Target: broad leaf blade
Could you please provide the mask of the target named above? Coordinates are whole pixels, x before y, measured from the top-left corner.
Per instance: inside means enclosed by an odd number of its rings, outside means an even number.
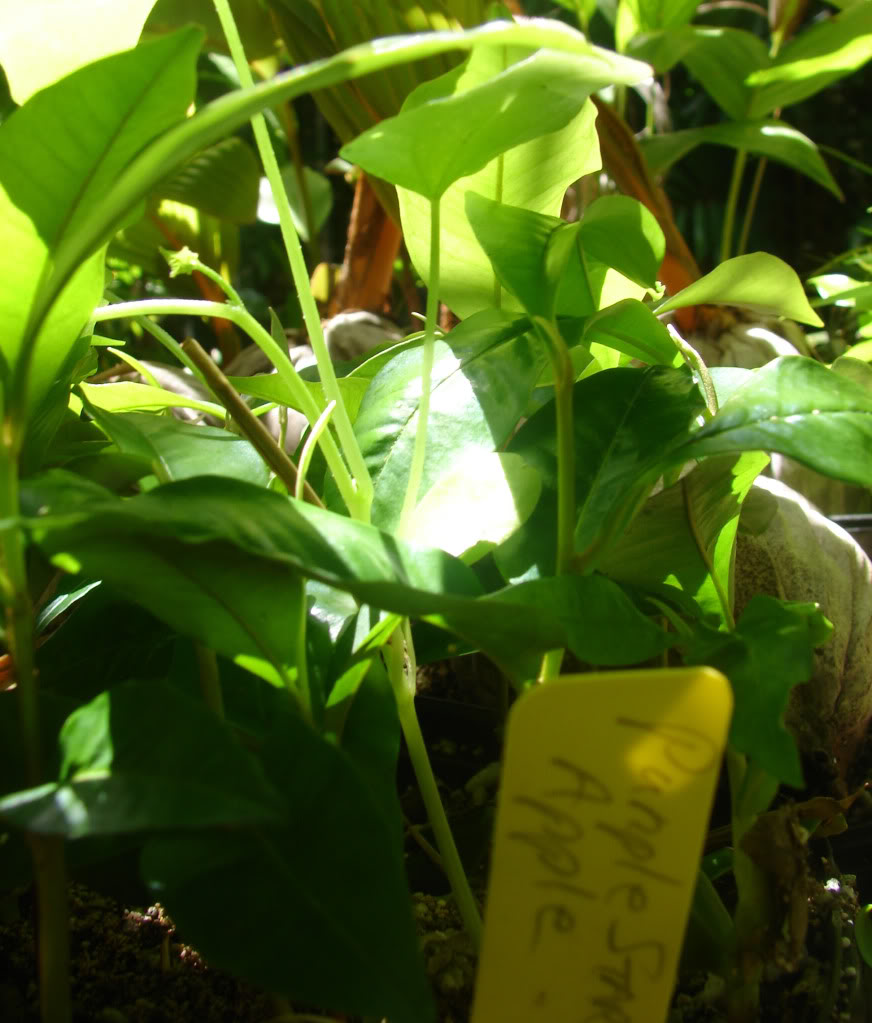
[[[859,2],[829,19],[809,27],[784,46],[771,67],[758,70],[748,76],[746,83],[754,91],[749,116],[763,116],[777,108],[794,104],[816,93],[838,79],[856,70],[872,58],[872,6],[865,2]]]
[[[20,106],[34,93],[85,65],[101,58],[135,46],[155,0],[131,0],[120,4],[107,0],[79,0],[74,4],[59,3],[55,0],[30,0],[13,12],[8,5],[4,13],[4,30],[0,38],[0,62],[5,72],[13,98]],[[34,46],[38,44],[38,58]]]
[[[152,681],[123,683],[97,697],[68,717],[60,733],[61,766],[58,782],[5,797],[0,803],[0,815],[14,825],[34,832],[76,838],[166,829],[183,830],[271,823],[282,819],[282,800],[250,755],[241,747],[225,724],[201,703],[185,697],[167,685]]]
[[[297,718],[287,713],[280,715],[263,753],[269,777],[286,801],[286,824],[280,829],[261,829],[258,834],[221,834],[200,838],[154,838],[145,849],[142,862],[146,881],[212,965],[229,968],[264,988],[325,1009],[389,1018],[400,1023],[431,1023],[435,1016],[415,937],[400,843],[366,782],[346,755]],[[224,925],[225,899],[232,899],[238,910],[233,928]]]
[[[607,370],[576,383],[573,393],[578,513],[575,548],[581,552],[613,535],[619,535],[635,511],[637,502],[668,464],[669,452],[681,444],[702,405],[701,397],[688,372],[660,366],[645,369],[623,368]],[[548,485],[556,486],[557,471],[554,405],[552,401],[534,414],[513,439],[508,450],[520,453],[538,469]]]
[[[585,344],[602,344],[634,359],[653,365],[670,365],[675,358],[675,346],[666,328],[642,302],[634,299],[626,299],[602,310],[589,318],[584,327],[583,340]]]
[[[195,86],[195,61],[202,37],[196,29],[186,29],[175,35],[102,60],[85,67],[33,96],[0,126],[0,275],[5,283],[0,300],[0,349],[11,371],[34,341],[33,330],[38,330],[38,355],[31,369],[29,399],[36,404],[50,387],[68,350],[87,321],[102,289],[102,260],[90,245],[55,283],[52,299],[85,255],[92,256],[81,268],[46,322],[47,304],[35,312],[54,268],[61,240],[77,238],[127,162],[159,133],[183,118]]]
[[[458,458],[456,465],[425,494],[415,509],[405,538],[412,542],[440,548],[471,563],[515,532],[533,511],[541,493],[541,481],[537,472],[516,455],[494,452],[473,452],[470,456]]]
[[[540,135],[559,130],[578,114],[587,95],[607,80],[612,82],[615,71],[610,62],[595,54],[576,57],[541,51],[504,70],[489,80],[457,93],[404,109],[399,115],[380,122],[343,148],[340,155],[374,175],[437,201],[452,183],[479,171],[499,155]],[[641,65],[630,65],[638,76]]]
[[[712,454],[750,450],[775,451],[788,455],[826,475],[863,486],[869,486],[872,479],[872,394],[864,387],[808,358],[787,356],[779,358],[755,371],[746,382],[734,391],[715,417],[698,431],[675,455],[683,460]]]
[[[211,474],[243,480],[256,485],[267,486],[270,474],[269,469],[249,441],[227,430],[184,423],[172,418],[133,412],[114,415],[103,412],[103,423],[121,451],[127,450],[124,440],[113,433],[112,424],[122,423],[137,433],[150,450],[152,458],[158,459],[167,480],[176,480]]]
[[[565,190],[573,181],[600,168],[599,146],[594,122],[597,111],[587,102],[563,128],[541,135],[498,156],[480,171],[453,183],[443,194],[440,207],[440,297],[461,318],[494,304],[506,310],[521,308],[512,296],[499,294],[500,286],[467,218],[464,199],[469,191],[508,205],[554,216],[559,214]],[[429,278],[429,203],[424,197],[401,187],[398,192],[404,235],[414,264],[425,280]],[[462,89],[505,68],[525,54],[515,49],[479,49],[472,54],[464,67],[456,71],[457,85],[444,75],[442,89]],[[408,97],[414,103],[417,92]]]
[[[679,587],[696,601],[705,613],[716,615],[726,622],[721,595],[726,599],[728,608],[732,612],[733,547],[742,504],[756,476],[766,465],[768,456],[755,452],[709,457],[673,486],[649,498],[627,531],[606,555],[600,565],[601,571],[620,581],[645,587],[667,584]]]
[[[457,458],[477,451],[492,452],[505,443],[527,406],[536,381],[547,359],[544,347],[527,334],[528,321],[514,320],[493,311],[468,319],[437,344],[432,379],[428,441],[421,492],[425,492],[452,468]],[[372,509],[373,521],[384,529],[392,529],[397,524],[413,451],[419,405],[422,350],[405,351],[386,364],[373,380],[363,400],[354,429],[374,481],[375,495]]]
[[[709,143],[723,145],[773,159],[801,172],[841,199],[842,193],[812,140],[780,120],[727,122],[658,135],[639,141],[652,174],[661,174],[701,144]]]
[[[831,627],[814,605],[782,602],[766,596],[757,596],[748,604],[733,634],[702,629],[688,647],[685,661],[691,664],[705,664],[719,668],[729,679],[735,696],[735,706],[730,735],[730,746],[749,757],[773,777],[796,788],[804,786],[801,766],[795,741],[785,728],[782,719],[792,687],[811,680],[814,648],[825,641]]]
[[[763,316],[784,316],[816,326],[823,326],[822,322],[809,304],[799,279],[794,270],[780,259],[767,253],[758,252],[732,258],[722,263],[714,270],[675,295],[659,303],[654,310],[658,315],[687,306],[702,304],[727,304],[745,307]]]
[[[689,30],[697,42],[683,57],[684,63],[731,120],[740,121],[752,116],[753,91],[747,83],[748,77],[757,71],[769,67],[770,60],[766,47],[762,40],[750,32],[731,28],[708,28],[694,27]]]

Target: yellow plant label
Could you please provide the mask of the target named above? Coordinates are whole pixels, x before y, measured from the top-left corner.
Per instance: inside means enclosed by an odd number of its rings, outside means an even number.
[[[617,672],[563,677],[527,692],[512,709],[508,727],[482,948],[472,1023],[662,1023],[666,1019],[732,709],[732,693],[724,676],[708,667]]]

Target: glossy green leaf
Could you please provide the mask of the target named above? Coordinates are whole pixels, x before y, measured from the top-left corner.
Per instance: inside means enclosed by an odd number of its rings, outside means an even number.
[[[167,685],[152,681],[122,683],[74,712],[66,721],[60,733],[61,764],[57,781],[0,799],[0,815],[13,825],[31,831],[74,838],[166,829],[187,830],[278,822],[282,817],[282,798],[224,723],[202,703],[179,694]]]
[[[167,181],[155,190],[155,194],[162,199],[168,199],[194,207],[204,213],[237,224],[251,223],[256,219],[261,171],[257,157],[251,147],[243,140],[234,136],[220,141],[199,153]]]
[[[227,378],[239,392],[271,402],[277,403],[299,411],[299,404],[286,383],[276,374],[256,374],[252,376],[232,376]],[[355,420],[360,404],[370,381],[364,376],[340,376],[337,381],[342,399],[351,420]],[[304,386],[309,390],[320,405],[323,401],[323,390],[319,381],[303,380]]]
[[[624,52],[651,65],[657,74],[664,74],[669,71],[697,45],[698,40],[692,27],[655,31],[637,35],[630,39]]]
[[[573,389],[578,515],[576,530],[576,549],[583,552],[621,534],[637,510],[637,505],[668,463],[669,453],[684,441],[693,420],[703,406],[699,392],[687,371],[658,366],[645,369],[623,368],[607,370],[578,382]],[[511,441],[509,450],[520,454],[541,472],[547,484],[556,486],[557,473],[554,401],[534,414]]]
[[[92,257],[83,264],[46,322],[47,303],[35,313],[55,268],[62,240],[88,231],[92,211],[112,188],[123,166],[156,135],[183,118],[195,86],[195,61],[202,35],[194,29],[97,61],[37,93],[0,126],[0,275],[5,283],[0,298],[0,351],[13,370],[37,330],[38,357],[31,368],[29,398],[37,404],[54,381],[70,347],[86,323],[101,294],[103,270],[96,244],[81,252],[49,289],[53,300],[86,255]]]
[[[627,299],[604,309],[590,317],[585,323],[583,338],[585,344],[602,344],[634,359],[653,365],[670,365],[675,357],[676,348],[665,326],[651,311],[649,307],[634,299]]]
[[[291,622],[295,621],[296,572],[352,593],[359,602],[407,616],[420,617],[453,632],[490,655],[513,680],[523,681],[544,651],[568,645],[564,627],[543,610],[506,601],[498,605],[480,599],[481,585],[468,567],[443,551],[406,545],[375,528],[234,479],[203,477],[167,484],[125,502],[74,475],[56,469],[22,487],[22,501],[32,535],[46,554],[68,569],[84,569],[91,578],[103,578],[179,630],[224,653],[271,682],[295,680],[285,667],[297,653]]]
[[[479,595],[480,585],[467,567],[443,552],[406,546],[369,526],[237,480],[209,475],[172,483],[123,501],[98,487],[57,469],[29,482],[22,492],[23,508],[41,515],[32,522],[34,536],[51,556],[67,551],[77,558],[82,551],[94,549],[98,557],[100,540],[116,536],[118,547],[129,537],[148,536],[157,545],[173,544],[206,562],[209,544],[231,544],[241,562],[250,560],[253,573],[266,563],[288,576],[288,568],[355,593],[362,601],[391,609],[396,600],[406,600],[401,610],[412,614],[430,610],[424,595],[428,592]],[[273,612],[262,624],[268,635],[287,633],[287,621]],[[227,587],[241,599],[247,585]],[[214,551],[216,572],[224,571]],[[182,600],[169,592],[166,600]],[[94,578],[104,577],[97,571],[88,573]],[[285,636],[282,647],[291,641]]]
[[[804,782],[796,743],[782,721],[791,689],[812,679],[814,649],[826,640],[832,628],[814,605],[783,602],[759,594],[748,604],[737,625],[736,633],[727,633],[700,626],[693,640],[688,643],[685,660],[690,664],[705,664],[717,668],[727,676],[733,689],[735,704],[729,739],[731,747],[744,753],[771,776],[796,788],[803,788]]]
[[[426,456],[421,489],[422,495],[462,457],[477,451],[492,452],[505,443],[526,409],[532,390],[547,358],[544,347],[527,334],[528,323],[491,311],[467,319],[435,346]],[[418,420],[422,350],[418,348],[403,352],[387,363],[371,382],[355,423],[355,432],[374,482],[373,522],[389,531],[397,524],[412,455]]]
[[[290,685],[296,676],[297,636],[294,626],[303,598],[301,577],[284,566],[226,541],[233,533],[231,524],[222,529],[214,521],[212,531],[199,525],[194,517],[206,515],[207,500],[195,501],[174,518],[171,499],[158,496],[183,487],[185,494],[199,494],[204,477],[172,484],[125,502],[99,487],[58,469],[23,487],[24,501],[42,512],[45,524],[35,531],[48,555],[67,571],[83,571],[89,578],[103,580],[168,624],[241,664],[276,685]],[[256,495],[279,495],[227,477],[205,477],[212,482],[212,493],[226,494],[235,487]],[[48,511],[52,508],[68,512],[50,529]],[[212,502],[210,515],[220,518],[222,501]]]
[[[419,958],[399,837],[365,781],[348,757],[295,716],[281,713],[262,753],[269,780],[283,795],[287,808],[284,827],[259,829],[258,834],[221,832],[210,836],[153,838],[141,858],[143,874],[154,896],[166,906],[174,920],[214,967],[225,967],[268,990],[326,1010],[389,1018],[398,1023],[431,1023],[436,1019],[428,983]],[[235,905],[234,927],[225,926],[227,900]]]
[[[749,116],[763,116],[775,109],[796,103],[818,92],[833,82],[855,71],[872,58],[872,6],[866,2],[860,2],[827,19],[811,25],[785,44],[770,67],[762,67],[749,75],[746,85],[754,90]]]
[[[99,0],[79,0],[74,4],[59,3],[55,0],[31,0],[13,11],[8,5],[4,13],[4,30],[0,37],[0,60],[7,78],[11,95],[17,104],[23,104],[32,94],[85,65],[101,58],[135,46],[155,0],[133,0],[120,4]]]
[[[568,224],[556,218],[503,204],[469,193],[466,200],[467,215],[479,242],[491,261],[498,279],[518,300],[530,315],[551,319],[557,313],[574,316],[587,316],[611,301],[605,294],[610,268],[643,288],[653,286],[663,255],[663,235],[654,217],[637,201],[624,196],[606,196],[591,204],[580,223]]]
[[[564,127],[528,141],[496,157],[481,170],[450,185],[442,197],[440,207],[440,298],[461,318],[495,304],[506,310],[522,308],[511,295],[500,295],[500,285],[487,256],[482,249],[469,222],[465,207],[465,196],[469,191],[513,206],[552,216],[559,214],[566,189],[573,181],[600,168],[599,144],[594,122],[596,113],[592,103],[586,103]],[[417,95],[450,94],[487,80],[527,54],[519,49],[480,49],[472,53],[463,67],[413,92],[407,102],[414,103]],[[413,263],[425,280],[429,277],[430,202],[415,192],[400,187],[398,195],[404,235]]]
[[[399,115],[379,122],[341,150],[342,156],[372,174],[436,201],[453,182],[481,170],[498,155],[541,135],[561,129],[578,114],[586,97],[602,85],[644,77],[644,66],[589,47],[588,52],[573,56],[543,50],[505,69],[492,78],[463,90],[416,104],[414,96]]]
[[[178,124],[146,146],[121,174],[116,173],[112,185],[80,221],[76,230],[67,233],[57,248],[52,269],[35,294],[32,321],[33,330],[41,326],[46,313],[77,266],[111,238],[138,203],[158,183],[183,166],[193,155],[230,134],[258,111],[307,92],[314,91],[394,65],[453,50],[469,50],[479,46],[506,46],[543,47],[572,54],[589,54],[590,46],[578,33],[556,22],[534,19],[522,24],[497,21],[467,32],[436,32],[394,37],[388,47],[378,40],[358,45],[331,58],[303,66],[263,84],[222,97],[201,109],[193,118],[181,118]],[[75,130],[81,119],[74,110],[67,119],[69,130]],[[602,55],[591,59],[609,62],[615,58],[606,51],[595,51]],[[116,86],[110,82],[103,91],[114,94]],[[0,160],[0,184],[4,183],[4,163]],[[169,81],[169,73],[163,68],[162,84]],[[34,198],[38,209],[41,193]]]
[[[659,315],[686,306],[702,304],[725,304],[743,306],[763,316],[783,316],[816,326],[823,326],[822,322],[809,304],[798,276],[790,266],[778,258],[767,253],[757,252],[729,259],[691,285],[656,305],[654,312]]]
[[[109,412],[122,412],[147,409],[160,410],[171,408],[193,408],[210,415],[224,416],[225,412],[224,407],[213,402],[205,401],[162,388],[133,381],[122,381],[113,383],[95,384],[81,383],[79,387],[91,405]]]
[[[147,457],[152,465],[156,464],[162,481],[183,479],[206,474],[211,474],[243,480],[259,486],[266,486],[271,472],[248,440],[226,430],[181,422],[173,418],[132,412],[112,415],[104,412],[99,421],[120,450]]]
[[[792,167],[809,177],[841,199],[842,193],[812,140],[780,120],[734,121],[651,136],[639,142],[651,172],[658,176],[701,144],[710,143],[727,146],[769,158]]]
[[[637,608],[616,582],[599,575],[563,576],[529,581],[485,598],[487,602],[530,605],[543,610],[565,629],[569,649],[582,661],[592,665],[611,666],[633,665],[647,660],[663,652],[675,640]]]
[[[715,417],[701,428],[675,455],[683,460],[713,454],[749,450],[776,451],[790,456],[821,473],[866,487],[872,480],[872,396],[866,388],[808,358],[796,356],[779,358],[755,371],[744,384],[734,391]]]
[[[642,203],[628,196],[608,195],[599,198],[586,209],[579,226],[582,260],[590,255],[643,288],[654,287],[665,251],[664,237],[655,217]]]
[[[470,563],[478,559],[517,530],[533,511],[541,493],[541,480],[537,472],[518,456],[506,453],[475,451],[466,457],[460,456],[455,465],[428,490],[415,509],[405,537],[408,541],[442,549]]]
[[[512,206],[469,192],[466,197],[466,214],[479,244],[488,257],[499,282],[515,298],[530,316],[552,320],[556,313],[557,293],[569,259],[573,257],[578,231],[578,224],[569,224],[557,218]],[[598,292],[589,301],[588,311],[596,306]],[[588,295],[593,290],[588,281]]]
[[[718,105],[732,120],[741,121],[753,116],[760,116],[770,110],[752,112],[754,94],[746,80],[756,71],[769,67],[770,60],[766,46],[759,37],[745,30],[729,28],[704,28],[695,26],[687,30],[696,43],[684,56],[684,63]]]
[[[755,451],[739,455],[724,455],[708,458],[671,487],[649,498],[627,530],[600,563],[601,570],[618,581],[644,586],[655,586],[663,583],[678,587],[695,599],[705,613],[716,615],[726,622],[721,595],[732,612],[733,547],[742,504],[755,478],[768,462],[767,456]]]

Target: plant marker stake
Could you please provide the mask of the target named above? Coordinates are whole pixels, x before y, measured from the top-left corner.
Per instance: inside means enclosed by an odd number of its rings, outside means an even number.
[[[510,713],[481,956],[472,1023],[663,1023],[666,1019],[732,709],[732,694],[727,678],[710,668],[678,668],[565,676],[527,691]]]

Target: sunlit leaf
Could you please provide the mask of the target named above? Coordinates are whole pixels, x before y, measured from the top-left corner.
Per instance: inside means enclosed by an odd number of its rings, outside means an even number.
[[[725,304],[743,306],[763,316],[784,316],[816,326],[823,326],[822,322],[809,304],[797,274],[788,264],[768,253],[758,252],[728,259],[712,271],[675,295],[658,303],[653,310],[659,315],[686,306],[702,304]]]

